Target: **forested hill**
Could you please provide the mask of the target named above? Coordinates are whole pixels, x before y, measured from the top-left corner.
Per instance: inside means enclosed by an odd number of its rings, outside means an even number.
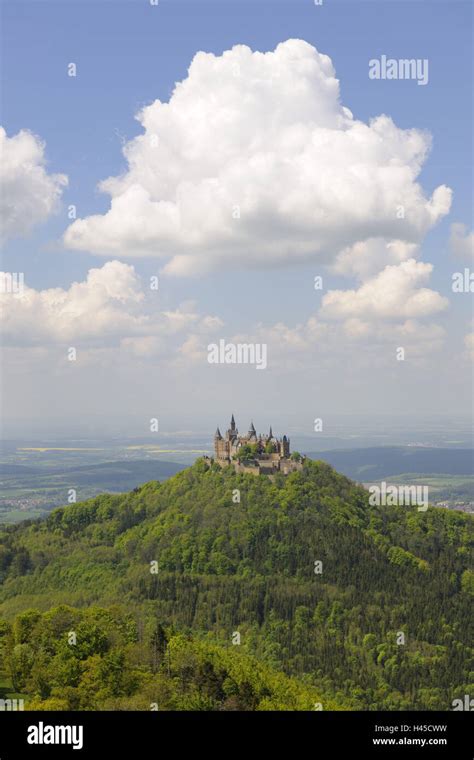
[[[118,650],[120,672],[150,671],[149,678],[161,677],[173,684],[173,671],[166,671],[166,655],[175,636],[181,648],[218,647],[227,663],[254,659],[267,674],[250,688],[262,698],[249,701],[253,710],[272,706],[272,679],[289,679],[275,691],[310,690],[287,704],[279,697],[281,709],[303,709],[318,694],[327,706],[360,709],[451,709],[452,699],[474,692],[468,676],[473,669],[472,601],[474,578],[472,570],[473,520],[469,515],[431,508],[421,513],[414,507],[369,507],[367,493],[324,463],[307,461],[303,472],[274,479],[237,474],[201,460],[163,483],[150,482],[126,495],[106,495],[53,511],[45,520],[0,530],[0,613],[7,622],[0,629],[4,658],[10,673],[21,671],[16,687],[38,700],[56,698],[84,705],[77,693],[92,656],[103,662]],[[49,676],[58,653],[54,643],[66,637],[74,610],[53,612],[54,626],[37,613],[18,614],[31,608],[44,612],[60,605],[82,608],[101,607],[102,644],[90,644],[80,656],[77,647],[67,647],[67,657],[79,659],[74,676]],[[230,698],[209,654],[199,655],[182,683],[181,698],[190,687],[201,709],[222,709]],[[102,705],[113,699],[133,700],[136,688],[129,685],[119,695],[104,690]],[[47,684],[42,691],[32,673],[43,657],[41,676]],[[113,630],[117,626],[132,630],[125,644]],[[26,646],[18,665],[14,650]],[[200,675],[211,667],[214,674],[210,680]],[[107,614],[116,622],[107,630]],[[100,615],[84,609],[79,615]]]

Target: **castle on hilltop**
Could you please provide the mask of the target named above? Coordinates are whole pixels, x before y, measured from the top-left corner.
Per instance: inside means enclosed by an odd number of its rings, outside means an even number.
[[[239,435],[233,414],[232,416],[229,429],[222,435],[218,427],[214,437],[214,447],[215,461],[222,466],[233,466],[237,472],[246,472],[254,474],[265,474],[272,475],[278,472],[285,474],[302,469],[304,458],[296,453],[290,456],[290,439],[285,435],[279,439],[273,435],[271,426],[268,435],[257,435],[252,421],[247,435]]]

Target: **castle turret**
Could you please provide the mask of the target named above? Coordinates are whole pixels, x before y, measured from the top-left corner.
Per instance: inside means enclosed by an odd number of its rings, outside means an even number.
[[[229,428],[226,432],[226,436],[227,440],[232,441],[238,437],[238,430],[235,421],[233,413],[232,415]]]
[[[251,439],[256,439],[257,437],[255,428],[253,424],[253,422],[252,421],[248,432],[248,438]]]
[[[290,442],[289,437],[288,439],[286,435],[283,435],[280,448],[281,456],[285,458],[289,457],[290,451]]]
[[[216,432],[214,436],[214,450],[216,459],[220,460],[224,460],[228,458],[229,454],[229,444],[227,440],[225,440],[221,434],[219,427],[217,427]]]

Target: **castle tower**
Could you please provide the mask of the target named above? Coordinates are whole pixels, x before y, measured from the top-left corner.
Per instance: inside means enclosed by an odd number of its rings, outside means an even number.
[[[280,453],[282,457],[287,458],[289,457],[290,451],[290,439],[285,435],[283,435],[280,446]]]
[[[257,438],[255,427],[254,426],[252,421],[248,432],[248,436],[249,440],[256,440]]]
[[[237,438],[238,434],[238,430],[236,427],[235,419],[233,413],[231,419],[230,423],[230,427],[226,432],[226,438],[231,441]]]
[[[218,426],[216,432],[214,436],[214,450],[216,459],[226,459],[228,455],[228,445],[221,435],[219,427]]]

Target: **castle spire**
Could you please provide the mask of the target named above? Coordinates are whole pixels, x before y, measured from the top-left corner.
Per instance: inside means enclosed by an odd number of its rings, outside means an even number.
[[[222,435],[221,435],[219,427],[218,426],[215,434],[215,438],[220,439],[222,439]]]
[[[234,420],[234,416],[232,413],[230,427],[231,430],[235,430],[236,426],[235,419]]]
[[[273,438],[272,427],[273,426],[270,426],[269,435],[269,439],[272,439]]]

